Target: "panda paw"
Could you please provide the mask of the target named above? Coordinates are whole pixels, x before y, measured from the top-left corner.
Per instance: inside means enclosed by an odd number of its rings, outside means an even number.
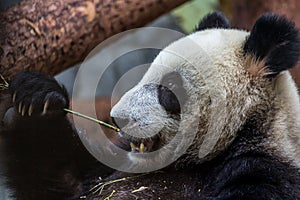
[[[69,104],[68,93],[67,95],[66,89],[62,86],[53,78],[37,72],[24,71],[15,75],[9,85],[9,91],[12,95],[12,99],[16,112],[23,116],[42,115],[46,115],[56,113],[64,113],[63,110],[64,108],[68,108]]]

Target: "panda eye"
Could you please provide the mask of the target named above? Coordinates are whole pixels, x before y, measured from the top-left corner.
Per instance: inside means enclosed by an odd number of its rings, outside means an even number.
[[[158,87],[158,97],[160,104],[164,107],[166,111],[172,114],[179,114],[181,111],[181,107],[184,103],[186,99],[186,91],[183,86],[183,83],[182,78],[180,74],[176,72],[172,72],[170,73],[165,75],[162,79],[159,86]]]

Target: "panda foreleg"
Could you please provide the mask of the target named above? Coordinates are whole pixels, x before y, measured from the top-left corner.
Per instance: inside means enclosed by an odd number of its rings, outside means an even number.
[[[6,177],[8,186],[13,192],[16,199],[45,200],[65,199],[79,196],[89,188],[89,178],[103,176],[112,171],[102,165],[88,153],[82,144],[74,128],[67,118],[63,108],[67,108],[69,104],[68,96],[64,88],[61,86],[52,78],[36,72],[21,72],[14,77],[10,83],[9,90],[13,104],[13,108],[9,109],[7,116],[8,120],[4,120],[4,124],[1,130],[1,134],[3,141],[1,145],[3,149],[4,165],[5,170],[4,175]]]

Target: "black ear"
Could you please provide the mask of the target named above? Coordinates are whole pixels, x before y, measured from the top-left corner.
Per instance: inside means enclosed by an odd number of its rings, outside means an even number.
[[[296,65],[298,61],[300,53],[300,41],[297,28],[296,28],[294,23],[288,20],[284,17],[278,16],[274,14],[267,13],[263,15],[258,19],[253,27],[252,31],[244,46],[244,53],[250,55],[255,56],[256,60],[262,61],[263,59],[268,70],[271,74],[275,75],[284,70],[286,70]]]
[[[230,28],[230,24],[228,19],[222,14],[224,13],[219,12],[216,12],[209,14],[204,17],[199,23],[197,29],[196,27],[195,31],[205,30],[206,29],[219,28],[223,28],[225,29]]]

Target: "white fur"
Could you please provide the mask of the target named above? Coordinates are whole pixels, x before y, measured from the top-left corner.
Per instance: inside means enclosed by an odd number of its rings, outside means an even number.
[[[277,97],[276,102],[279,111],[276,116],[275,119],[272,136],[275,138],[274,141],[277,141],[277,146],[273,142],[272,144],[279,154],[280,154],[285,158],[289,158],[289,160],[294,161],[300,168],[300,105],[298,92],[294,82],[292,78],[288,72],[284,72],[279,75],[275,81],[274,87],[276,92]]]
[[[236,136],[237,132],[250,115],[257,107],[261,106],[262,113],[272,107],[273,103],[278,106],[280,111],[276,117],[276,123],[273,127],[271,140],[265,141],[265,147],[278,154],[294,159],[299,152],[299,128],[300,110],[299,99],[292,81],[287,72],[278,77],[272,84],[261,77],[253,77],[246,71],[246,63],[242,48],[249,33],[244,31],[236,30],[210,29],[195,33],[173,43],[160,52],[138,85],[124,95],[111,111],[111,116],[131,119],[129,125],[123,128],[125,132],[136,137],[151,137],[163,130],[162,141],[171,144],[164,147],[164,151],[145,161],[142,155],[130,154],[130,158],[134,163],[143,164],[167,159],[171,156],[178,158],[183,152],[192,160],[196,162],[202,162],[215,156],[226,148]],[[178,71],[181,75],[189,98],[182,109],[181,120],[177,121],[169,117],[157,99],[157,92],[154,85],[159,83],[163,76],[172,71]],[[277,101],[271,102],[273,97]]]

